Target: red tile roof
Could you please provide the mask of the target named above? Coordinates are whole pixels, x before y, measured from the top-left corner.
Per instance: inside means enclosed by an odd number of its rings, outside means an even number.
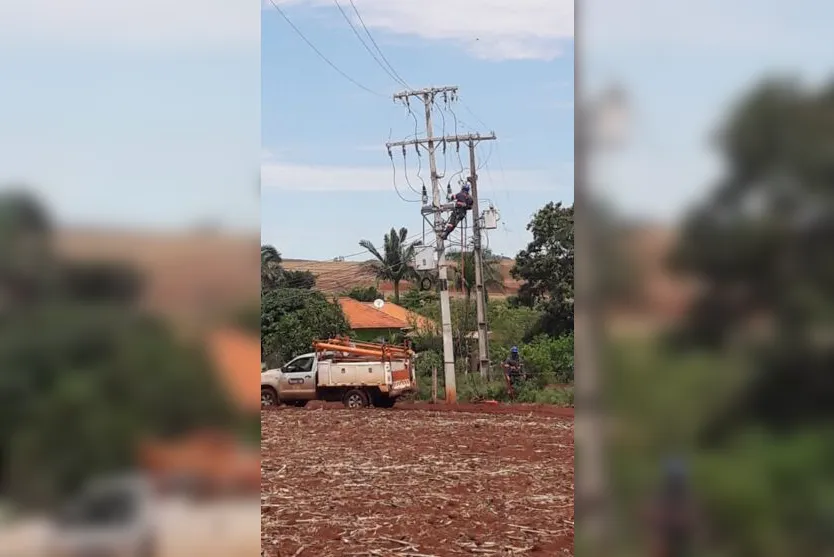
[[[260,412],[260,372],[261,350],[260,340],[256,335],[252,335],[233,329],[223,329],[211,333],[209,340],[209,348],[210,354],[232,399],[243,411]]]
[[[347,297],[342,297],[338,300],[351,328],[355,330],[366,329],[407,329],[412,328],[412,325],[404,320],[395,317],[385,312],[376,309],[371,304],[363,303]]]
[[[437,330],[437,324],[431,320],[425,317],[396,304],[390,302],[386,302],[383,307],[378,310],[407,324],[407,328],[415,328],[425,331]]]

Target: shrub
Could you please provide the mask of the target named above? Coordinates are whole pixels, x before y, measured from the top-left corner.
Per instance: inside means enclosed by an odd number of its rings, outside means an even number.
[[[442,376],[443,361],[441,354],[433,350],[429,350],[424,352],[420,352],[417,357],[415,366],[417,375],[420,377],[426,377],[430,379],[432,375],[432,369],[437,368],[440,375]]]
[[[518,346],[527,371],[539,387],[543,388],[550,384],[557,383],[572,383],[574,378],[574,338],[572,333],[561,337],[554,338],[543,335],[536,337],[529,343]]]
[[[351,298],[360,302],[372,302],[378,299],[384,299],[383,294],[374,286],[360,287],[355,287],[343,293],[342,295]]]

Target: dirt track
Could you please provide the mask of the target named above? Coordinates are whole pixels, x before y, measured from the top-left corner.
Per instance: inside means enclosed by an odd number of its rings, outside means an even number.
[[[266,557],[406,556],[573,555],[573,420],[565,409],[537,408],[479,407],[460,407],[455,411],[414,411],[406,405],[394,410],[369,409],[361,411],[283,408],[265,410],[262,415],[262,546]]]

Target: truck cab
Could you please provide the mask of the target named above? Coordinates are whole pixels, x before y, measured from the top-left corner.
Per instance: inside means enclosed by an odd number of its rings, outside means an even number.
[[[303,407],[308,401],[317,399],[317,367],[318,359],[316,353],[308,353],[296,357],[281,368],[266,370],[261,375],[262,382],[261,393],[262,405],[274,405],[284,402]]]

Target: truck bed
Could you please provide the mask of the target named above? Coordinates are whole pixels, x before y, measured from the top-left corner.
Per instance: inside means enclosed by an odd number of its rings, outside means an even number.
[[[325,360],[318,362],[317,385],[321,387],[370,386],[391,386],[393,391],[410,386],[411,376],[404,360],[394,360],[390,362],[372,361]]]

